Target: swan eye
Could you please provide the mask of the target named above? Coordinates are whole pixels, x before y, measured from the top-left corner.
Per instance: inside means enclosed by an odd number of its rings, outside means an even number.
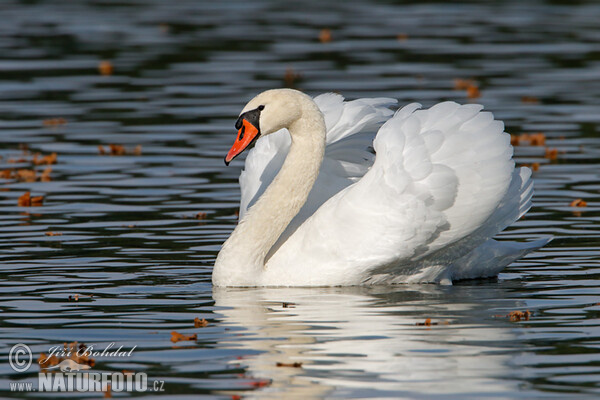
[[[265,106],[264,105],[260,105],[258,108],[258,110],[262,111],[263,109],[264,111]]]

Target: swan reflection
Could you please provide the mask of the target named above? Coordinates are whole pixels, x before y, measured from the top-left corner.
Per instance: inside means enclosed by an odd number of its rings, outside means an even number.
[[[435,394],[506,394],[517,390],[516,383],[507,379],[510,375],[510,354],[516,349],[510,322],[492,317],[502,308],[515,307],[514,300],[507,300],[506,289],[491,285],[444,287],[428,285],[398,287],[344,288],[266,288],[236,289],[214,288],[213,296],[225,326],[244,328],[220,341],[219,347],[239,349],[245,356],[240,360],[231,360],[247,370],[245,376],[260,380],[262,388],[242,394],[265,398],[299,398],[305,399],[361,393],[368,397],[410,398]],[[277,363],[302,363],[301,368],[278,367]],[[430,317],[434,326],[418,326]]]

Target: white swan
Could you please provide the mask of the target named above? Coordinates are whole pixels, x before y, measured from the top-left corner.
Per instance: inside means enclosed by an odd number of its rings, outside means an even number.
[[[454,280],[495,276],[504,267],[525,254],[546,244],[550,239],[524,243],[494,241],[493,237],[524,214],[530,208],[533,189],[530,169],[515,169],[509,135],[503,132],[505,126],[479,105],[444,102],[420,111],[420,104],[409,104],[395,113],[388,109],[395,101],[387,98],[363,99],[347,102],[339,95],[329,93],[313,98],[289,88],[262,92],[247,104],[237,122],[238,138],[224,160],[228,163],[259,138],[248,156],[240,180],[242,192],[239,223],[218,254],[212,277],[214,286],[322,286],[425,282],[450,283]],[[386,119],[373,140],[373,134]]]

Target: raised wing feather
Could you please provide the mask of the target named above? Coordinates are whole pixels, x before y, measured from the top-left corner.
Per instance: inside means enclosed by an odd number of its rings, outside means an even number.
[[[303,256],[307,284],[347,284],[368,279],[377,273],[384,274],[389,270],[399,274],[398,267],[405,265],[412,269],[420,265],[418,261],[476,231],[497,209],[509,186],[514,168],[509,137],[503,130],[503,123],[494,120],[491,113],[480,112],[482,106],[445,102],[426,110],[418,110],[418,104],[407,105],[381,127],[374,142],[376,157],[374,164],[363,178],[341,190],[327,201],[296,230],[270,259],[267,265],[273,275],[284,272],[286,259]]]
[[[388,107],[395,104],[397,100],[386,98],[362,99],[346,102],[342,96],[334,93],[327,93],[318,96],[314,99],[324,115],[327,128],[326,147],[325,157],[317,180],[305,205],[283,236],[287,237],[295,228],[309,216],[324,202],[338,192],[362,177],[373,163],[374,156],[368,149],[379,126],[394,113]],[[281,130],[258,140],[255,147],[250,151],[246,159],[245,167],[240,176],[241,195],[240,210],[241,219],[247,210],[263,193],[279,171],[289,150],[291,140],[287,130]]]

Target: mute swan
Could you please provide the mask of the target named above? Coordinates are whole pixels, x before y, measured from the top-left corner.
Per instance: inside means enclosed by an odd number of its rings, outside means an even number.
[[[236,123],[239,135],[225,158],[226,164],[255,142],[257,146],[249,152],[240,180],[242,192],[239,223],[218,254],[212,277],[214,286],[327,286],[427,282],[451,284],[453,280],[496,276],[502,268],[529,252],[546,244],[549,238],[525,243],[498,241],[491,239],[525,213],[531,205],[533,185],[529,168],[515,169],[509,135],[503,132],[505,126],[479,105],[442,102],[424,111],[414,102],[393,113],[388,107],[397,102],[386,98],[362,99],[346,102],[341,95],[329,93],[314,98],[292,89],[273,89],[259,94],[244,107]]]

